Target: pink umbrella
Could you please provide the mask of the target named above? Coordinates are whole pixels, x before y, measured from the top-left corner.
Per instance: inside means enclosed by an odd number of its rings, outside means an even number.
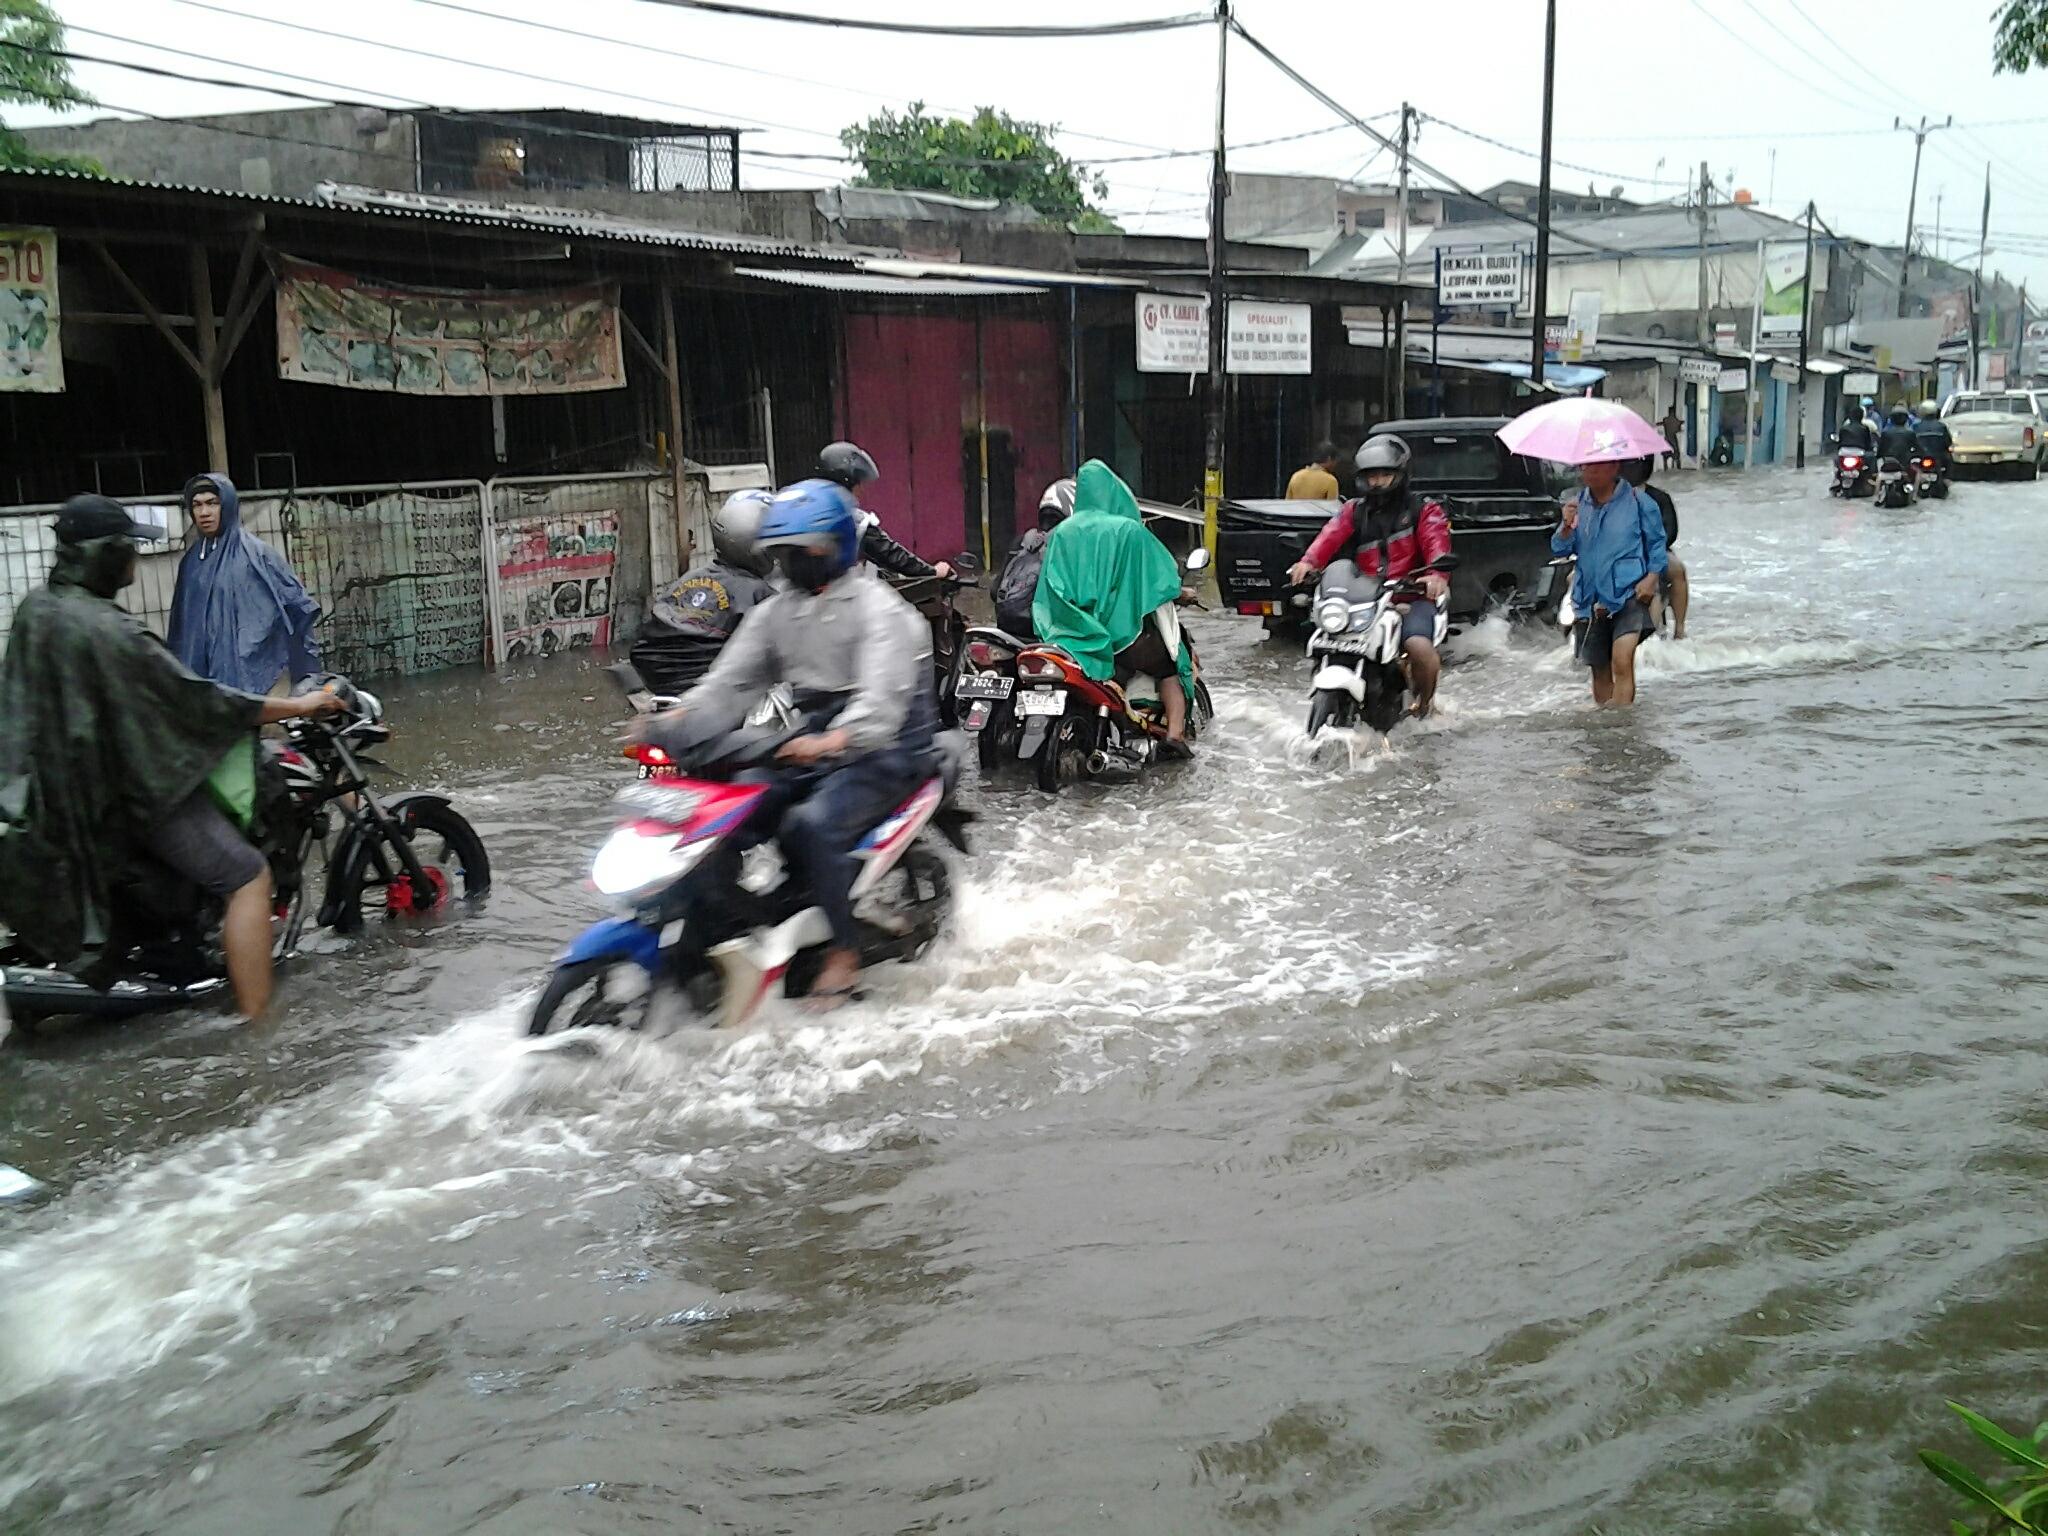
[[[1568,465],[1629,460],[1670,451],[1662,434],[1628,407],[1612,401],[1587,397],[1568,397],[1531,409],[1498,430],[1498,438],[1514,453]]]

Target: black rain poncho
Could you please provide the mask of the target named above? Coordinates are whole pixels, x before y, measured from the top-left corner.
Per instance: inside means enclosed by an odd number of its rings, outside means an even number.
[[[110,894],[138,858],[141,833],[198,790],[231,747],[253,736],[263,701],[199,678],[113,599],[132,555],[126,539],[108,538],[60,546],[48,583],[18,605],[0,674],[0,916],[27,949],[54,965],[74,968],[107,941]]]

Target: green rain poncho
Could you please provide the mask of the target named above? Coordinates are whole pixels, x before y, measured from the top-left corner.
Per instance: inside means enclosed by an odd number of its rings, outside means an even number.
[[[1041,640],[1065,648],[1091,678],[1108,679],[1114,674],[1114,656],[1137,640],[1145,620],[1156,608],[1179,597],[1182,587],[1180,568],[1167,548],[1145,527],[1134,494],[1114,472],[1097,459],[1083,464],[1076,478],[1075,512],[1053,530],[1048,540],[1033,607],[1033,624]],[[1193,696],[1192,662],[1184,641],[1175,660],[1182,684]]]
[[[52,964],[72,966],[107,938],[110,892],[137,853],[141,834],[205,783],[231,747],[253,742],[263,701],[197,677],[113,598],[131,557],[124,540],[102,539],[60,547],[47,586],[26,596],[16,611],[0,671],[0,916],[28,948]]]

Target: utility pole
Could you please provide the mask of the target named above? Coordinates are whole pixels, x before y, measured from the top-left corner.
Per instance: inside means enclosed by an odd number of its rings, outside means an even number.
[[[1395,355],[1393,365],[1394,393],[1388,407],[1390,419],[1405,419],[1405,362],[1407,305],[1406,284],[1408,265],[1408,226],[1410,125],[1413,109],[1405,100],[1402,105],[1398,141],[1397,282],[1401,289],[1395,329]]]
[[[1744,404],[1745,452],[1745,474],[1754,468],[1755,441],[1757,354],[1760,349],[1761,308],[1764,290],[1765,241],[1759,239],[1756,250],[1756,280],[1754,293],[1751,344],[1748,366],[1748,377]]]
[[[1921,156],[1925,140],[1929,134],[1952,126],[1952,116],[1937,124],[1930,124],[1923,115],[1917,127],[1907,125],[1895,115],[1894,129],[1913,132],[1915,137],[1915,159],[1909,195],[1909,203],[1905,239],[1902,249],[1900,283],[1896,315],[1902,318],[1907,314],[1908,300],[1908,275]]]
[[[1216,549],[1219,508],[1223,493],[1224,449],[1226,404],[1226,339],[1228,319],[1225,286],[1225,211],[1228,192],[1225,141],[1227,59],[1230,19],[1229,0],[1216,0],[1217,56],[1215,128],[1209,222],[1208,325],[1208,387],[1203,494],[1204,516],[1204,543],[1212,561]]]
[[[1531,382],[1532,394],[1540,394],[1545,380],[1545,326],[1547,317],[1552,153],[1552,136],[1556,31],[1556,0],[1546,0],[1545,43],[1539,191],[1533,282]]]
[[[1970,382],[1973,387],[1982,387],[1983,380],[1981,366],[1981,316],[1983,293],[1983,267],[1988,245],[1988,228],[1991,190],[1989,161],[1986,162],[1985,185],[1980,224],[1980,240],[1976,270],[1973,280],[1970,343]]]
[[[1796,416],[1798,437],[1795,458],[1795,468],[1804,470],[1807,426],[1806,401],[1807,397],[1809,338],[1812,293],[1814,205],[1810,199],[1806,214],[1805,248],[1798,358],[1799,379]]]
[[[1704,158],[1700,166],[1697,212],[1698,224],[1698,302],[1697,323],[1699,343],[1703,349],[1711,346],[1709,291],[1706,256],[1708,209],[1711,185],[1708,163]]]

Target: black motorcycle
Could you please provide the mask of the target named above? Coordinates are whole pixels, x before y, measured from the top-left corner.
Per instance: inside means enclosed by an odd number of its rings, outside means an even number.
[[[1852,445],[1836,447],[1828,494],[1845,499],[1868,497],[1874,494],[1876,469],[1875,457],[1869,450]]]
[[[1921,499],[1947,499],[1951,483],[1947,462],[1937,455],[1922,453],[1915,460],[1918,472],[1918,494]]]
[[[491,884],[488,854],[471,824],[442,795],[412,791],[381,800],[369,787],[366,768],[380,765],[366,751],[390,739],[380,700],[341,678],[327,678],[301,686],[333,685],[347,706],[336,716],[287,720],[284,740],[260,739],[254,816],[247,833],[269,863],[276,903],[277,952],[291,953],[308,923],[308,870],[317,843],[325,867],[314,923],[347,934],[359,933],[371,917],[396,919],[430,914],[483,895]],[[220,931],[223,904],[159,865],[145,861],[112,896],[111,938],[94,967],[79,976],[39,963],[11,941],[0,943],[0,988],[11,1016],[20,1023],[57,1015],[120,1019],[210,997],[227,987]]]
[[[958,593],[964,588],[979,587],[980,560],[965,552],[951,561],[955,575],[900,578],[885,576],[895,590],[925,617],[932,630],[934,680],[942,728],[955,729],[959,724],[956,685],[963,668],[968,624],[957,608]]]

